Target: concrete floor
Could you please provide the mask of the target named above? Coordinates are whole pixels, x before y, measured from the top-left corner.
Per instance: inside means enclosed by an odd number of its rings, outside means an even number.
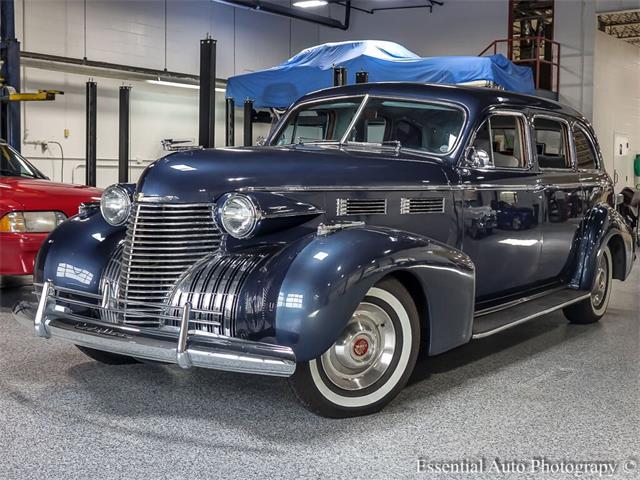
[[[69,344],[37,339],[10,318],[10,307],[20,298],[29,296],[30,286],[1,289],[0,332],[0,479],[54,478],[194,478],[400,478],[416,476],[418,457],[439,460],[479,459],[527,462],[534,457],[546,457],[550,460],[609,460],[621,462],[613,478],[640,478],[633,464],[640,452],[640,264],[636,266],[631,278],[625,283],[616,282],[608,314],[598,325],[569,326],[560,312],[434,358],[421,359],[410,385],[380,414],[359,419],[327,420],[314,416],[298,405],[284,380],[202,370],[182,371],[177,368],[147,365],[105,366],[90,360]],[[498,475],[494,472],[483,475],[458,474],[446,478],[577,478],[571,475]],[[420,477],[441,478],[432,473]]]

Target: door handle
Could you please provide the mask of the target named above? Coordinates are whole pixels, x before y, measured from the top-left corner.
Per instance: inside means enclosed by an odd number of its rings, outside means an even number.
[[[552,185],[546,184],[539,184],[535,186],[531,189],[531,190],[536,193],[539,193],[547,190],[551,190],[553,187]]]

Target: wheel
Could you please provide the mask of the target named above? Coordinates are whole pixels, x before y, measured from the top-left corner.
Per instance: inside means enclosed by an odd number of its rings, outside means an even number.
[[[596,322],[605,314],[610,298],[612,279],[612,258],[608,245],[603,251],[599,259],[590,298],[569,306],[563,309],[564,316],[572,323],[579,324],[588,324]]]
[[[104,364],[111,365],[121,365],[139,363],[139,361],[132,357],[121,355],[99,350],[94,349],[82,346],[76,345],[76,347],[86,355],[94,360]]]
[[[520,230],[522,227],[522,223],[523,225],[522,219],[518,216],[517,216],[513,218],[512,223],[512,229],[515,230]]]
[[[418,313],[410,294],[399,281],[390,278],[383,280],[370,289],[364,299],[358,306],[338,339],[323,355],[308,362],[300,362],[289,382],[295,394],[304,406],[313,412],[326,417],[341,418],[371,414],[379,411],[393,399],[403,388],[414,368],[420,344],[420,326]]]

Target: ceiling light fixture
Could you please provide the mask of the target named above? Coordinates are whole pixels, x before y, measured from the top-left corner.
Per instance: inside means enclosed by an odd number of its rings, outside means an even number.
[[[195,84],[186,83],[169,81],[161,80],[160,79],[154,80],[146,80],[147,83],[164,86],[176,87],[183,88],[199,90],[199,85]],[[222,93],[226,92],[226,89],[217,87],[215,89],[216,92],[222,92]]]
[[[327,0],[300,0],[302,1],[297,1],[293,3],[294,8],[295,7],[302,8],[314,8],[318,7],[325,6],[329,3]]]

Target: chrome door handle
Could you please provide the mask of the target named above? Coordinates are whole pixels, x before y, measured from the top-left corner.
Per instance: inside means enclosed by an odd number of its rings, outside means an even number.
[[[539,193],[544,191],[549,190],[553,188],[552,185],[544,184],[541,184],[534,186],[531,190],[536,193]]]

